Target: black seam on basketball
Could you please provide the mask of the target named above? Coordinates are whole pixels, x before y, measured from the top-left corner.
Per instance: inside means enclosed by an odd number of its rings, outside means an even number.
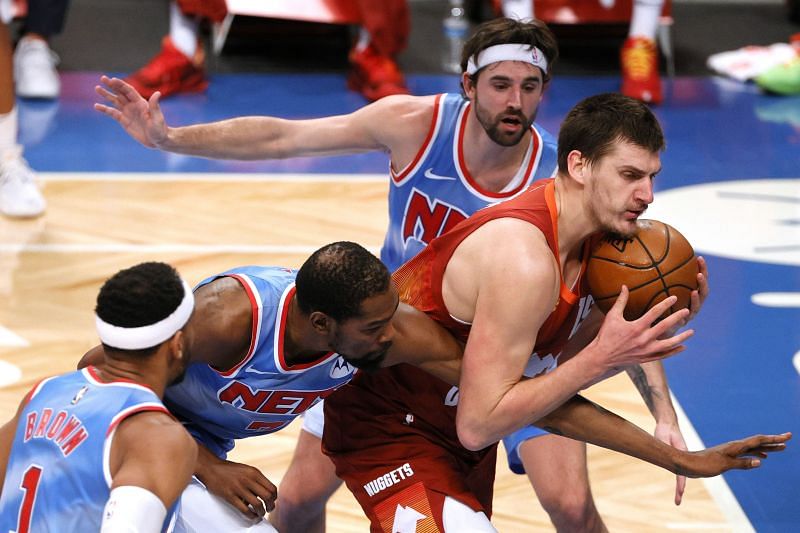
[[[637,234],[635,238],[640,244],[642,248],[650,259],[652,266],[655,270],[658,277],[657,278],[669,296],[668,287],[664,279],[664,275],[659,268],[659,262],[654,257],[650,250],[644,243]],[[669,232],[665,224],[664,226],[667,234],[666,241],[666,246],[664,252],[665,259],[669,253]]]
[[[637,290],[645,287],[653,283],[657,283],[660,281],[658,277],[654,277],[639,285],[631,287],[629,285],[629,294]],[[594,297],[595,301],[604,299],[609,298],[616,298],[619,294],[619,292],[611,295],[604,296]]]
[[[696,257],[693,254],[690,256],[684,261],[676,266],[671,270],[670,271],[665,273],[664,275],[667,276],[675,272],[687,264]]]

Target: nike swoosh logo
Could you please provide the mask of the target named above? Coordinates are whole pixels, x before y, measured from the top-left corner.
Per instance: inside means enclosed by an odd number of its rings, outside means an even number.
[[[260,375],[274,375],[278,374],[277,372],[269,371],[261,371],[256,369],[251,365],[250,365],[245,368],[245,372],[248,373],[252,373]]]
[[[458,178],[447,176],[439,175],[432,172],[432,168],[428,168],[424,173],[424,176],[429,179],[436,180],[450,181],[454,181]]]

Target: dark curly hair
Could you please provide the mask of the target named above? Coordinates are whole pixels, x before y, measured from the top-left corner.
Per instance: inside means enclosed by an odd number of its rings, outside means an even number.
[[[336,320],[340,321],[360,315],[362,302],[368,298],[385,292],[390,288],[391,278],[387,268],[378,258],[361,246],[355,243],[343,241],[329,244],[314,252],[299,269],[296,279],[296,296],[300,309],[307,314],[316,311],[322,312]]]
[[[102,320],[114,326],[131,328],[151,325],[167,317],[177,309],[184,297],[184,289],[180,276],[172,266],[159,262],[146,262],[120,271],[106,281],[98,293],[95,312]],[[143,350],[135,350],[144,354],[153,352],[157,347]],[[118,351],[119,349],[103,345],[108,349]]]

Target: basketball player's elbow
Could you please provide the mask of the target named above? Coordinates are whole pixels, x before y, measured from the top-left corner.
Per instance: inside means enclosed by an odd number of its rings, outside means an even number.
[[[460,443],[467,449],[471,451],[478,451],[500,440],[493,435],[488,425],[486,418],[473,416],[458,416],[456,425],[457,433]]]

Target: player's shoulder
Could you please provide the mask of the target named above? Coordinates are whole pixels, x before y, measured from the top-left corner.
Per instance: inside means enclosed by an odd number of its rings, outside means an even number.
[[[137,413],[130,416],[121,422],[117,430],[115,439],[119,439],[123,445],[127,444],[137,447],[143,444],[157,442],[161,453],[171,450],[175,452],[196,446],[194,440],[182,424],[165,410],[153,410]]]
[[[379,100],[372,105],[379,114],[395,124],[401,124],[405,127],[412,127],[416,125],[427,128],[434,114],[437,100],[437,95],[420,96],[406,95],[391,95]]]
[[[500,217],[489,220],[473,233],[474,238],[473,246],[485,253],[481,256],[492,263],[504,266],[500,270],[512,270],[522,272],[548,272],[551,268],[553,257],[546,238],[541,229],[527,221],[514,217]],[[485,254],[486,250],[491,250],[491,254]],[[502,246],[498,246],[497,242],[503,242]]]
[[[111,466],[112,476],[116,477],[122,467],[133,468],[140,473],[144,465],[164,474],[174,475],[178,479],[189,476],[194,468],[198,451],[197,443],[183,426],[165,411],[145,411],[133,415],[125,419],[116,430],[112,447]]]

